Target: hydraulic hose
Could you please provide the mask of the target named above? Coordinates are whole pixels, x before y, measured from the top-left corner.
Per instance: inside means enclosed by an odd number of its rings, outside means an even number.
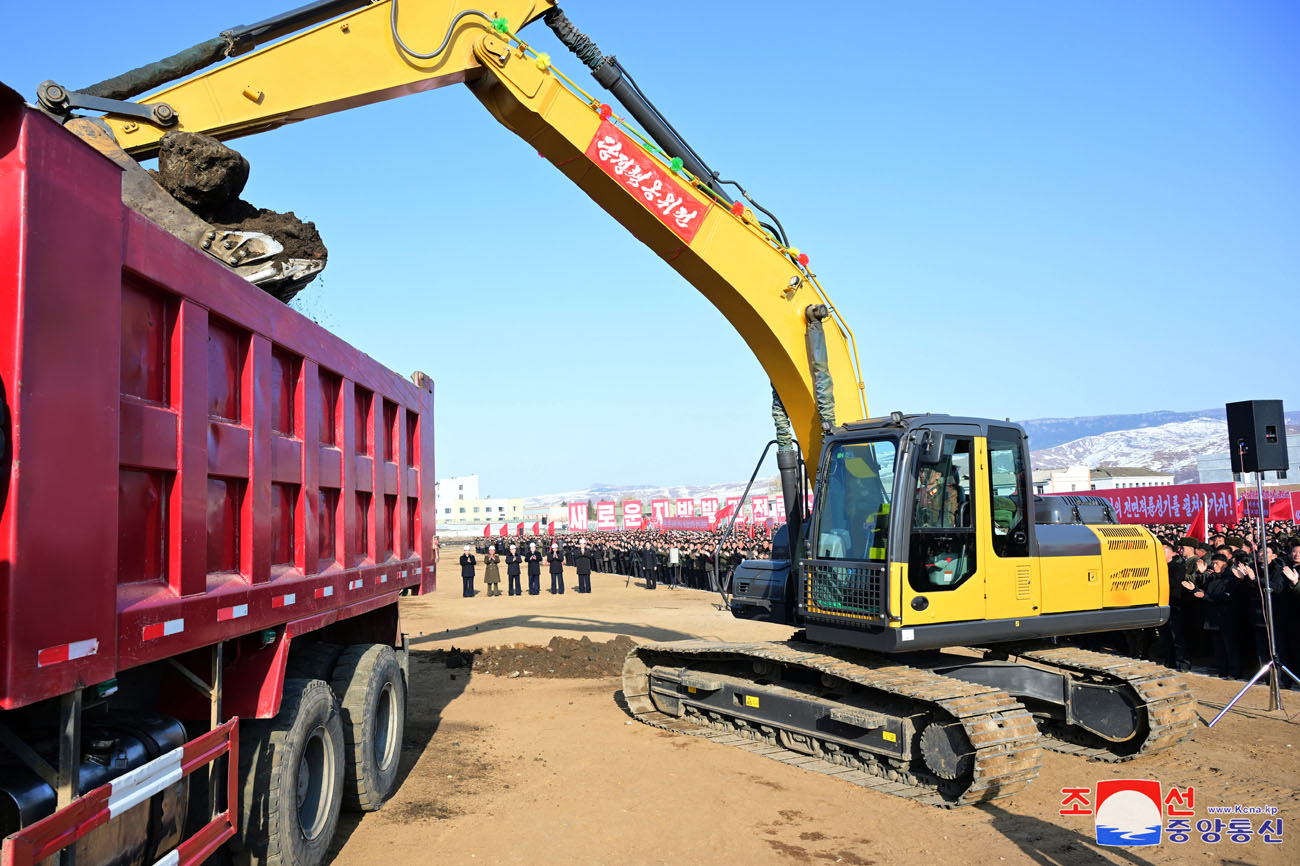
[[[828,433],[835,427],[835,409],[832,377],[829,370],[828,353],[823,324],[823,320],[830,314],[826,304],[809,305],[805,310],[805,318],[807,322],[806,345],[813,383],[815,400],[823,432]]]
[[[252,50],[262,44],[369,4],[370,0],[318,0],[251,25],[244,25],[224,31],[217,37],[205,41],[165,58],[83,88],[80,92],[92,96],[110,99],[125,100],[195,72],[229,57],[234,57]]]

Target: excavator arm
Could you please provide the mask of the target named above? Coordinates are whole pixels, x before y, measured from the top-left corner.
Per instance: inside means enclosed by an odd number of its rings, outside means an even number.
[[[230,139],[336,111],[463,82],[500,123],[519,136],[705,296],[735,328],[760,361],[790,419],[810,472],[815,472],[824,434],[837,425],[868,416],[853,338],[802,256],[743,204],[719,193],[716,178],[700,177],[682,166],[701,164],[683,143],[652,140],[558,71],[547,55],[534,52],[516,31],[548,13],[562,19],[571,48],[575,32],[550,0],[500,0],[488,14],[457,0],[379,0],[138,99],[144,111],[110,113],[104,120],[121,149],[138,158],[155,155],[164,132],[175,129]],[[577,33],[579,54],[591,65],[595,46]],[[169,118],[167,127],[142,117],[160,113]]]

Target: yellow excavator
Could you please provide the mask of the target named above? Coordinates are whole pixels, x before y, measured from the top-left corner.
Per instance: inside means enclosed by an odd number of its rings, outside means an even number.
[[[178,205],[136,161],[158,154],[163,137],[174,129],[229,140],[328,113],[454,83],[466,85],[483,105],[713,303],[753,350],[773,384],[778,467],[789,521],[777,536],[776,559],[737,567],[729,603],[735,616],[790,625],[790,641],[758,643],[677,642],[642,645],[627,659],[622,688],[630,713],[647,724],[703,736],[899,796],[948,807],[1014,794],[1036,778],[1043,747],[1113,762],[1152,753],[1182,740],[1194,726],[1193,701],[1181,678],[1157,665],[1051,643],[1056,636],[1157,626],[1168,618],[1168,578],[1160,545],[1144,528],[1120,525],[1096,500],[1033,497],[1026,433],[1011,422],[941,415],[869,415],[853,333],[776,217],[758,206],[739,183],[721,179],[652,103],[625,68],[578,29],[551,0],[499,0],[489,13],[449,0],[324,0],[219,37],[79,92],[47,81],[37,96],[41,107],[123,166],[126,203],[255,282],[279,294],[312,279],[319,262],[266,263],[278,246],[272,236],[218,230]],[[518,35],[540,18],[610,94],[607,101],[584,90]]]

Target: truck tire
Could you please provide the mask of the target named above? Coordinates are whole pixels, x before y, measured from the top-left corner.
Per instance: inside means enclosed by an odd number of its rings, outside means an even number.
[[[340,657],[335,668],[333,687],[340,701],[346,747],[345,765],[344,806],[353,811],[377,811],[392,792],[396,784],[404,730],[407,692],[397,656],[392,647],[379,644],[359,644],[347,648]]]
[[[285,678],[317,679],[331,683],[335,665],[344,648],[343,645],[321,641],[305,642],[300,647],[296,640],[291,646],[285,674]]]
[[[287,679],[280,711],[272,720],[240,722],[240,826],[233,849],[235,862],[252,866],[320,866],[324,863],[341,814],[344,770],[344,740],[343,729],[334,693],[326,682],[314,679]]]

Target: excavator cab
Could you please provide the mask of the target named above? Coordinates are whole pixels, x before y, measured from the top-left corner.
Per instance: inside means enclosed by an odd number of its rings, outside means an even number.
[[[974,643],[984,645],[1056,635],[1157,625],[1167,616],[1156,546],[1139,527],[1035,524],[1027,436],[1013,423],[939,415],[894,416],[843,425],[824,440],[811,514],[790,543],[790,560],[743,564],[736,572],[732,608],[734,615],[803,626],[810,641],[887,652],[903,652]]]

